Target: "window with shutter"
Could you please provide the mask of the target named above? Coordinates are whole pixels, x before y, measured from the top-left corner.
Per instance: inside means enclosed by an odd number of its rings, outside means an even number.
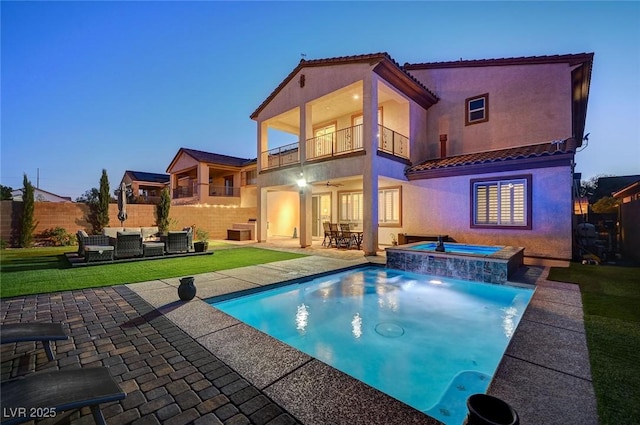
[[[530,216],[531,190],[531,176],[525,176],[506,180],[488,181],[476,180],[472,181],[472,227],[498,227],[531,228]]]

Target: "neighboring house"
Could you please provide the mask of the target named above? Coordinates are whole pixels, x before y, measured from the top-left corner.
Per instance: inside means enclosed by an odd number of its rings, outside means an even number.
[[[576,147],[582,146],[593,54],[584,54],[398,65],[386,52],[365,55],[301,61],[250,117],[257,122],[258,186],[258,239],[262,242],[275,235],[290,236],[297,227],[301,246],[309,246],[313,237],[322,236],[322,221],[353,222],[364,232],[364,254],[375,254],[381,244],[389,244],[396,233],[447,234],[459,242],[521,246],[530,258],[570,260],[572,256],[573,169]]]
[[[256,192],[257,164],[255,159],[248,159],[212,153],[181,147],[166,170],[170,175],[170,185],[173,204],[196,204],[225,205],[243,207],[255,207],[257,197]]]
[[[169,175],[167,174],[143,172],[126,170],[120,183],[124,182],[127,186],[131,188],[131,194],[135,199],[137,203],[146,203],[157,204],[160,199],[161,192],[169,183]]]
[[[612,194],[612,196],[620,201],[618,216],[618,245],[624,259],[640,263],[640,178]]]
[[[34,188],[34,200],[37,202],[72,202],[71,197],[67,197],[61,196],[55,194],[38,188]],[[14,201],[23,202],[23,189],[16,189],[11,192],[12,197]]]

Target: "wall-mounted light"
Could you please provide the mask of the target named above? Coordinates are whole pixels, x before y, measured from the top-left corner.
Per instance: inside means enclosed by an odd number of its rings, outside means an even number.
[[[299,189],[300,193],[302,193],[307,184],[307,183],[303,175],[303,173],[300,173],[300,175],[298,179],[297,178],[296,183]]]

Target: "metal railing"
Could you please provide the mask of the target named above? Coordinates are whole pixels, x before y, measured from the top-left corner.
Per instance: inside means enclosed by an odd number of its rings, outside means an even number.
[[[185,187],[187,186],[182,186],[174,189],[173,190],[173,194],[172,198],[175,199],[182,198],[186,198],[193,197],[196,193],[197,195],[197,189],[198,188],[194,189],[194,186]]]
[[[208,192],[209,196],[216,197],[240,197],[240,188],[236,187],[232,187],[215,185],[210,184]]]
[[[396,132],[381,125],[379,125],[378,139],[379,137],[378,146],[378,150],[397,156],[409,159],[409,150],[408,152],[409,141],[408,137]]]
[[[334,156],[361,150],[363,149],[362,124],[339,130],[335,132],[317,136],[306,141],[306,156],[308,160]]]
[[[299,163],[300,161],[299,148],[298,143],[291,144],[269,150],[262,153],[261,162],[261,169],[267,169],[276,168],[291,164]]]

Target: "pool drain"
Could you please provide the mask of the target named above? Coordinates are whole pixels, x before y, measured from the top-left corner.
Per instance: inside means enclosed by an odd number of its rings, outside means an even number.
[[[390,338],[394,338],[399,337],[403,335],[405,331],[402,327],[394,323],[388,322],[382,322],[375,326],[375,330],[379,335]]]

